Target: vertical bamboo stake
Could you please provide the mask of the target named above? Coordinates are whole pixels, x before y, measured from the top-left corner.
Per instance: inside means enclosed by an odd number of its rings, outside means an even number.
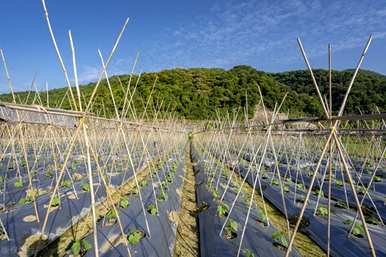
[[[78,110],[77,107],[76,103],[72,90],[70,81],[68,75],[67,70],[65,66],[59,49],[57,45],[56,39],[52,29],[50,20],[47,8],[45,2],[45,0],[41,0],[42,2],[43,7],[48,28],[55,50],[61,67],[63,71],[68,88],[69,93],[70,91],[70,96],[74,105],[74,110]]]
[[[84,138],[86,145],[87,161],[88,173],[88,177],[90,185],[91,206],[92,211],[93,227],[94,248],[94,252],[96,257],[99,257],[99,251],[97,235],[97,227],[96,223],[97,221],[95,205],[94,185],[93,180],[92,170],[90,154],[90,146],[89,139],[87,133],[86,126],[83,122],[82,125],[84,137]]]
[[[95,256],[99,257],[99,251],[97,233],[97,221],[95,205],[95,199],[94,186],[92,170],[90,152],[90,145],[89,138],[87,133],[86,126],[84,122],[82,123],[83,134],[86,146],[87,166],[88,174],[88,178],[90,186],[91,208],[92,212],[93,228],[94,250]],[[82,106],[79,86],[77,72],[77,70],[75,48],[73,43],[71,31],[68,32],[72,54],[73,66],[74,72],[75,82],[77,93],[79,104],[79,108],[82,112]]]
[[[5,58],[3,51],[4,50],[0,48],[0,53],[4,67],[6,77],[8,84],[10,90],[12,95],[13,103],[16,103],[16,100],[12,84],[12,81],[11,81],[7,66]]]
[[[48,84],[47,80],[45,84],[46,86],[46,98],[47,96],[46,104],[49,109],[49,92],[48,88]]]
[[[327,239],[327,256],[329,257],[330,255],[331,230],[331,193],[332,185],[331,187],[332,181],[332,163],[333,165],[332,158],[333,158],[332,153],[332,143],[330,142],[329,156],[329,160],[328,164],[329,168],[329,175],[328,196],[328,218]],[[329,117],[333,116],[332,115],[332,88],[331,90],[332,84],[332,49],[330,44],[328,45],[328,49],[329,81],[329,112]],[[330,126],[332,126],[332,122],[330,122]]]

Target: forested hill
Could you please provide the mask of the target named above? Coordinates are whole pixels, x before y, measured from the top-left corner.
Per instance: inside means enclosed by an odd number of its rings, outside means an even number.
[[[167,70],[155,73],[143,73],[133,97],[136,114],[142,114],[156,77],[158,78],[147,112],[152,112],[160,106],[163,112],[173,112],[178,116],[190,119],[208,119],[216,117],[216,110],[220,113],[242,111],[248,102],[249,115],[252,116],[259,99],[257,85],[261,87],[267,107],[273,109],[276,102],[280,102],[286,91],[288,95],[281,112],[289,112],[291,116],[316,116],[322,114],[322,109],[318,99],[308,71],[294,71],[279,73],[268,73],[256,70],[248,66],[237,66],[229,70],[197,68]],[[363,70],[359,73],[348,102],[346,113],[358,113],[360,109],[365,112],[374,111],[377,105],[381,111],[386,111],[386,77],[373,72]],[[333,71],[333,107],[335,111],[338,109],[352,75],[353,70]],[[98,89],[92,111],[101,115],[111,116],[115,113],[106,82],[104,80]],[[109,78],[111,83],[118,109],[122,109],[125,90],[129,81],[129,75],[122,75]],[[51,107],[58,107],[67,89],[62,88],[49,91],[49,103]],[[327,94],[327,87],[328,75],[326,70],[316,70],[315,75],[321,89],[322,94]],[[95,83],[81,86],[82,99],[85,103],[89,99]],[[25,102],[28,92],[18,92],[17,101]],[[0,95],[0,101],[12,101],[11,94]],[[46,105],[46,93],[42,92],[40,96],[42,104]],[[68,99],[62,103],[62,108],[71,109]],[[131,83],[131,90],[133,90],[138,77],[134,76]],[[27,101],[30,105],[34,100],[34,95],[30,94]],[[37,97],[34,103],[39,104]]]
[[[386,76],[382,75],[378,73],[366,70],[360,70],[350,93],[349,99],[346,106],[347,113],[359,113],[360,111],[367,112],[376,111],[375,106],[378,106],[381,111],[386,111]],[[293,90],[298,93],[303,93],[316,96],[316,91],[309,72],[302,70],[298,71],[293,71],[280,73],[270,74],[274,79],[281,83],[288,85]],[[333,110],[338,111],[339,109],[353,74],[354,70],[347,70],[343,71],[332,71],[332,88]],[[315,70],[314,73],[318,84],[322,93],[328,95],[328,71],[324,70]]]

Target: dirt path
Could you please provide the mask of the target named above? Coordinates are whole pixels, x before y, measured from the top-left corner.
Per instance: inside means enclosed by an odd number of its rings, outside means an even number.
[[[182,195],[182,206],[179,215],[176,239],[176,242],[174,250],[174,257],[195,257],[199,256],[198,236],[197,227],[197,222],[195,214],[196,206],[195,182],[195,178],[191,161],[190,154],[190,145],[188,144],[185,150],[185,175],[183,188]]]

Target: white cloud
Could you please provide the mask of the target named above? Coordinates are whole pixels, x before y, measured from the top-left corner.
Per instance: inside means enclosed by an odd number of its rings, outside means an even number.
[[[89,66],[83,66],[79,75],[79,82],[82,83],[87,83],[89,82],[98,80],[98,79],[100,72],[100,68],[98,68],[94,66]]]
[[[296,42],[296,37],[300,36],[305,44],[309,56],[319,56],[326,53],[326,44],[332,43],[335,51],[362,46],[370,33],[374,33],[376,38],[386,38],[386,8],[382,1],[365,0],[361,1],[345,0],[328,1],[318,0],[289,0],[285,1],[275,0],[260,0],[238,1],[234,0],[223,3],[218,2],[214,4],[209,13],[199,17],[190,24],[183,24],[176,28],[164,38],[147,52],[144,58],[151,66],[165,67],[165,64],[171,66],[216,66],[229,67],[236,64],[243,63],[251,64],[259,67],[267,63],[290,63],[300,58]]]

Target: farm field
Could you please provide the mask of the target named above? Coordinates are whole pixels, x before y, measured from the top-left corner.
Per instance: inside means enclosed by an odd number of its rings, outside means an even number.
[[[254,128],[233,127],[235,121],[223,120],[219,129],[189,131],[176,121],[160,128],[155,123],[142,125],[118,124],[115,128],[113,120],[92,120],[98,118],[88,117],[87,133],[82,135],[81,126],[71,126],[78,121],[74,118],[68,127],[58,127],[44,124],[2,123],[1,160],[1,255],[9,256],[180,256],[181,252],[193,256],[256,256],[317,256],[370,256],[369,237],[376,256],[385,256],[386,189],[384,185],[386,164],[384,157],[386,147],[381,135],[339,135],[339,146],[332,144],[328,150],[329,133],[296,133],[280,129],[259,131]],[[182,203],[187,193],[185,187],[190,184],[195,195],[187,214],[196,225],[184,226]],[[36,112],[37,116],[44,115],[52,118],[59,115]],[[20,117],[32,109],[16,111]],[[191,247],[184,237],[195,243]],[[357,199],[362,212],[358,212]],[[303,207],[303,216],[298,219]]]
[[[320,49],[307,51],[300,37],[296,41],[304,70],[265,72],[248,65],[229,66],[263,50],[271,54],[267,43],[257,49],[233,51],[217,39],[239,45],[251,32],[243,22],[259,15],[243,15],[250,10],[248,2],[222,13],[221,4],[209,8],[216,18],[225,22],[230,29],[217,29],[215,20],[195,34],[186,32],[199,28],[206,20],[187,28],[161,30],[162,34],[156,41],[156,33],[139,44],[150,51],[141,56],[139,50],[130,64],[125,54],[134,52],[125,41],[130,19],[121,20],[114,35],[106,42],[106,29],[117,25],[111,13],[119,16],[125,8],[110,13],[106,5],[94,7],[106,9],[97,18],[109,23],[91,28],[83,14],[81,23],[74,8],[74,17],[66,16],[65,21],[84,33],[62,32],[63,24],[55,21],[64,11],[59,8],[64,3],[40,0],[40,9],[49,47],[31,40],[31,44],[48,54],[35,59],[41,66],[51,54],[55,62],[49,66],[50,78],[56,80],[59,74],[66,84],[61,88],[50,88],[46,81],[42,90],[35,75],[29,87],[13,76],[13,72],[21,74],[20,68],[13,64],[24,60],[23,69],[29,68],[29,54],[8,59],[8,51],[0,45],[0,88],[0,257],[315,257],[386,257],[386,76],[363,68],[369,52],[373,41],[378,40],[375,49],[379,49],[386,32],[379,31],[366,37],[350,41],[349,48],[339,43],[336,50],[349,52],[360,49],[354,67],[346,70],[333,70],[333,45],[327,45],[328,69],[312,69],[310,56],[316,59],[320,67]],[[224,48],[231,54],[221,68],[196,68],[188,64],[200,47],[201,55],[210,58],[221,53],[214,63],[221,62]],[[180,67],[171,48],[183,45],[184,40],[193,41],[206,39],[197,47],[177,51],[187,63]],[[142,23],[143,32],[135,29],[138,38],[130,36],[135,43],[150,35],[148,25]],[[92,41],[97,45],[97,64],[89,55],[84,46]],[[289,37],[284,33],[276,33],[274,39],[276,45],[285,43],[276,36]],[[280,65],[292,68],[292,53],[288,48],[288,62]],[[169,38],[183,37],[168,44],[163,42],[165,35]],[[14,56],[19,52],[19,42],[10,48]],[[184,14],[180,9],[182,20],[189,18],[196,10]],[[278,20],[288,16],[273,8]],[[250,31],[237,33],[236,39],[228,33],[240,30]],[[385,12],[381,10],[372,16],[385,16]],[[206,47],[213,47],[212,52],[204,54]],[[105,48],[108,42],[109,49],[103,53],[98,47]],[[160,65],[171,69],[157,71]],[[267,23],[274,21],[271,17],[264,17]],[[174,62],[163,63],[166,56]],[[89,59],[84,66],[77,61]],[[178,18],[162,17],[171,22]],[[163,53],[160,45],[169,50]],[[85,3],[78,2],[80,10]],[[346,30],[336,34],[349,34]]]

